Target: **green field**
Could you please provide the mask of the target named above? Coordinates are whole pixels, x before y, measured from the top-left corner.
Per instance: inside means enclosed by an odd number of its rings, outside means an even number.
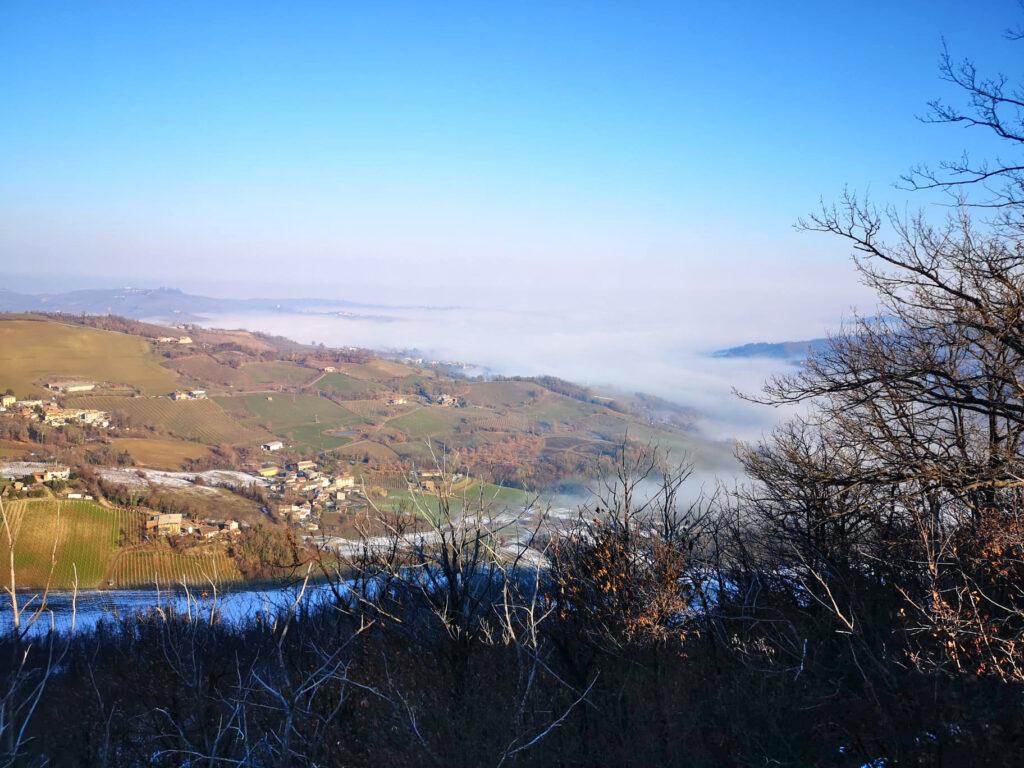
[[[315,387],[323,391],[343,397],[356,399],[368,397],[381,390],[381,386],[373,382],[360,379],[341,373],[326,373],[317,383]]]
[[[457,486],[449,500],[451,510],[456,513],[460,513],[465,509],[471,512],[483,510],[486,514],[495,515],[505,511],[519,512],[535,498],[533,494],[519,489],[503,487],[474,480]],[[389,490],[386,497],[375,503],[383,511],[422,511],[435,516],[441,504],[436,494],[411,490],[407,487]]]
[[[255,427],[243,425],[211,399],[175,401],[165,397],[150,397],[136,398],[111,396],[74,398],[68,402],[78,407],[91,407],[122,414],[140,425],[153,425],[188,440],[197,440],[208,445],[250,443],[259,442],[266,434]]]
[[[53,589],[71,589],[75,583],[75,574],[79,589],[149,585],[158,577],[164,585],[185,578],[189,583],[206,584],[206,576],[216,574],[221,581],[238,580],[239,575],[231,560],[219,549],[201,553],[177,554],[157,544],[139,544],[139,535],[143,513],[117,508],[105,508],[92,501],[64,501],[41,499],[6,502],[5,507],[15,538],[15,573],[18,587],[40,589],[48,584]],[[0,550],[6,558],[8,542],[7,533],[0,528]],[[9,585],[6,571],[1,583]]]
[[[46,393],[40,382],[49,378],[79,378],[100,383],[105,382],[130,386],[150,394],[165,393],[174,389],[177,380],[173,372],[161,367],[160,360],[144,338],[43,320],[0,319],[0,390],[11,387],[19,397]]]
[[[405,415],[391,420],[388,425],[405,433],[412,438],[420,438],[438,434],[448,432],[459,419],[461,414],[456,410],[438,407],[423,407]]]
[[[254,388],[276,385],[280,385],[288,387],[300,387],[312,381],[318,375],[317,371],[287,362],[275,361],[248,364],[242,367],[240,371],[243,377],[243,383],[248,386]]]
[[[311,395],[276,393],[272,395],[256,394],[217,398],[218,402],[231,414],[248,424],[262,427],[303,450],[328,450],[348,443],[349,438],[328,434],[330,430],[342,429],[363,422],[357,415],[328,399]]]
[[[413,375],[417,373],[414,369],[402,364],[379,358],[363,363],[343,363],[339,367],[343,373],[355,378],[369,381],[384,382]]]
[[[501,381],[474,383],[465,397],[468,403],[493,408],[506,408],[517,407],[538,400],[548,394],[541,386],[530,382]]]

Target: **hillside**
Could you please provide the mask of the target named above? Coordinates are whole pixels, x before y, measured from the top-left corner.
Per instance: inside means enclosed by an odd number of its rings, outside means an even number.
[[[332,312],[362,308],[380,308],[382,305],[335,299],[301,298],[282,299],[278,298],[236,299],[196,295],[170,288],[123,288],[77,290],[59,293],[31,294],[0,290],[0,312],[39,312],[121,316],[138,320],[156,318],[167,321],[180,322],[192,321],[204,315],[227,312],[266,311],[303,313],[318,312]]]
[[[690,428],[694,415],[687,409],[647,395],[607,396],[555,378],[485,380],[453,377],[446,368],[417,365],[364,350],[330,350],[240,330],[170,329],[115,318],[24,316],[0,318],[0,390],[10,387],[19,398],[53,396],[61,407],[109,413],[113,426],[91,438],[145,466],[174,470],[195,462],[255,466],[269,458],[258,446],[276,438],[285,444],[278,461],[324,454],[374,470],[400,471],[432,464],[438,452],[449,451],[466,469],[488,481],[536,489],[549,488],[589,472],[598,461],[613,454],[626,435],[635,443],[657,442],[680,457],[687,452],[706,465],[728,461],[728,446],[704,440]],[[47,392],[41,384],[56,376],[96,382],[95,390],[64,395]],[[66,461],[82,460],[92,451],[87,442],[61,449]],[[6,441],[4,451],[17,456],[19,443]],[[170,395],[199,390],[196,398]]]
[[[7,502],[7,511],[16,539],[15,558],[16,579],[20,588],[41,588],[49,584],[52,589],[71,589],[77,583],[79,590],[106,587],[139,587],[175,584],[207,585],[212,581],[219,583],[237,581],[240,577],[238,569],[219,547],[207,547],[187,553],[177,552],[158,542],[142,542],[140,535],[145,517],[142,512],[119,508],[109,508],[90,501],[60,501],[48,499]],[[4,585],[9,584],[5,573]]]
[[[148,394],[164,393],[173,388],[177,379],[174,373],[161,366],[161,360],[144,338],[60,323],[47,319],[0,319],[0,389],[10,387],[23,397],[45,393],[42,381],[50,377],[78,378],[132,388]]]
[[[769,342],[755,342],[716,351],[712,356],[720,358],[766,358],[782,360],[793,362],[800,362],[807,358],[809,354],[825,349],[829,341],[824,337],[800,341]]]

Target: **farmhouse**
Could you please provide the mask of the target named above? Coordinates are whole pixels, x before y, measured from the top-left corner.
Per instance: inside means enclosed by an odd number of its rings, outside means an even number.
[[[44,405],[42,420],[49,426],[60,427],[70,423],[76,423],[91,426],[110,427],[109,414],[103,411],[92,409],[64,409],[54,403]]]
[[[353,475],[347,473],[342,475],[336,476],[333,480],[333,484],[335,488],[354,488],[355,484],[355,479]]]
[[[65,481],[70,479],[70,468],[62,465],[53,465],[44,469],[43,471],[34,473],[33,477],[36,482],[48,483],[55,481]]]
[[[45,387],[50,390],[65,393],[75,393],[92,391],[97,385],[93,382],[84,381],[78,380],[52,380],[44,383]]]
[[[261,448],[265,451],[272,452],[282,450],[284,446],[282,441],[272,441],[261,444]]]
[[[205,390],[197,389],[184,391],[177,390],[171,393],[169,396],[172,400],[201,400],[207,398],[207,393]]]
[[[186,335],[178,337],[177,342],[178,344],[185,345],[192,344],[193,342],[192,338]]]
[[[398,405],[403,405],[408,403],[407,398],[399,396],[388,399],[388,404],[393,406]]]
[[[157,343],[173,343],[177,341],[176,337],[168,336],[161,336],[156,338]]]
[[[0,410],[6,410],[14,405],[18,401],[14,395],[2,395],[0,398]]]
[[[197,527],[196,531],[200,538],[207,539],[211,539],[219,536],[221,532],[221,528],[211,525],[201,524]]]
[[[182,525],[182,513],[152,513],[148,516],[145,527],[147,531],[156,531],[160,533],[171,534],[175,534],[180,533]]]
[[[298,472],[315,469],[316,467],[316,462],[311,460],[302,460],[288,464],[288,469]]]

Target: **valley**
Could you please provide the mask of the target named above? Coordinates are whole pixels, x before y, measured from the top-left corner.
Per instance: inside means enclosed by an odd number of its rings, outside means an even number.
[[[730,445],[706,439],[693,427],[693,411],[641,393],[598,392],[552,377],[467,377],[450,365],[352,347],[329,348],[248,331],[162,325],[115,317],[21,314],[0,316],[0,390],[6,390],[0,414],[0,470],[3,498],[19,533],[18,586],[69,588],[74,565],[82,588],[130,588],[158,582],[223,584],[285,576],[288,569],[271,564],[272,559],[302,561],[325,540],[345,549],[344,537],[374,533],[380,514],[410,516],[414,528],[434,508],[443,484],[453,510],[486,496],[489,507],[519,510],[582,492],[620,450],[656,443],[678,460],[688,457],[703,469],[728,462]]]

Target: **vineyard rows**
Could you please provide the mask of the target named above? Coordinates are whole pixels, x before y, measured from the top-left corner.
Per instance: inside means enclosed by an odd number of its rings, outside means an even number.
[[[211,552],[199,554],[183,554],[166,551],[125,551],[118,555],[112,569],[111,580],[116,587],[143,587],[157,585],[166,586],[185,583],[190,586],[208,585],[212,582],[218,584],[240,580],[240,575],[231,558],[223,552]]]
[[[164,397],[135,398],[115,397],[78,398],[75,403],[81,402],[83,407],[90,407],[123,414],[137,423],[157,426],[184,438],[198,440],[208,444],[251,442],[261,438],[261,433],[242,425],[212,400],[174,401]]]

